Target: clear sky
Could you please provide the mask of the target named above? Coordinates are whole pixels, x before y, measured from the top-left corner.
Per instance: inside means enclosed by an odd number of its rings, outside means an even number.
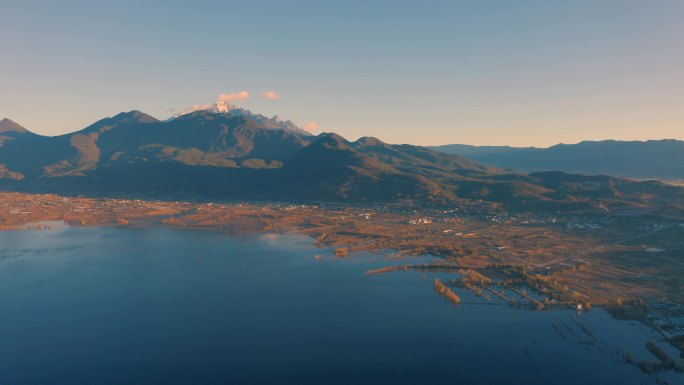
[[[539,146],[599,139],[684,139],[684,0],[534,0],[402,1],[398,0],[226,1],[176,1],[108,0],[68,1],[0,0],[0,118],[9,117],[37,133],[52,135],[78,130],[98,119],[135,108],[162,119],[189,106],[213,101],[219,95],[247,91],[250,97],[239,104],[254,111],[290,119],[303,126],[312,121],[319,125],[318,131],[335,131],[346,137],[375,136],[390,143],[437,144],[453,143]],[[276,91],[280,99],[259,97],[265,91]]]

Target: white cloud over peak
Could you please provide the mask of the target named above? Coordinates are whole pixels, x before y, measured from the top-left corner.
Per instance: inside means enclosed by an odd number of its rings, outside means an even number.
[[[202,104],[200,105],[194,105],[186,108],[180,111],[176,116],[180,116],[191,113],[197,111],[206,110],[210,108],[212,104]]]
[[[318,130],[319,126],[319,124],[313,121],[311,121],[307,123],[306,124],[303,128],[305,130],[311,132]]]
[[[247,100],[249,97],[249,93],[246,91],[243,91],[235,93],[220,94],[218,97],[217,101],[226,102],[231,102],[243,100]]]
[[[271,91],[266,91],[261,94],[261,97],[265,99],[272,100],[276,100],[281,98],[281,97],[276,91],[270,90]]]

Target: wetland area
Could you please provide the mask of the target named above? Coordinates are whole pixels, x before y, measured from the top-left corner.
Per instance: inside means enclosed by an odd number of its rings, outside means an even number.
[[[670,356],[679,357],[654,329],[634,320],[616,320],[600,307],[584,313],[560,308],[532,311],[482,299],[469,290],[453,286],[462,303],[457,306],[434,291],[433,280],[453,281],[455,272],[408,269],[380,274],[366,274],[383,267],[433,263],[435,256],[397,256],[393,253],[357,252],[344,258],[336,257],[334,247],[314,246],[314,239],[306,235],[269,233],[233,236],[221,232],[180,230],[155,226],[137,229],[110,227],[63,227],[46,231],[25,230],[0,232],[0,348],[0,383],[9,385],[57,383],[70,384],[128,384],[249,383],[334,384],[365,383],[426,384],[469,383],[492,384],[576,384],[580,383],[623,384],[682,383],[682,375],[671,370],[651,375],[626,362],[627,355],[634,361],[658,361],[643,341],[654,340]]]

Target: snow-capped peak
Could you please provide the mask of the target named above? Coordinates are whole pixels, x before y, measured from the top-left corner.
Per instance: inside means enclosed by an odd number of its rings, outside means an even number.
[[[209,111],[213,113],[228,113],[232,110],[237,108],[234,106],[224,101],[219,100],[208,108]]]
[[[224,101],[220,100],[213,104],[194,105],[187,108],[170,118],[173,119],[198,111],[208,111],[212,113],[220,113],[224,114],[229,113],[234,110],[238,110],[238,107],[230,104]]]
[[[268,129],[277,129],[297,132],[301,134],[310,135],[310,133],[302,129],[289,120],[283,121],[280,117],[276,115],[270,118],[258,113],[254,113],[249,110],[242,108],[219,99],[213,104],[195,105],[185,109],[168,120],[172,120],[197,111],[207,111],[216,114],[226,114],[232,116],[246,116],[261,124]]]

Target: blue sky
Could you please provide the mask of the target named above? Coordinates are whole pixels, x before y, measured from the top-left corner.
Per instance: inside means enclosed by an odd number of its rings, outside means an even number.
[[[437,144],[454,143],[545,146],[560,142],[571,143],[587,139],[684,138],[684,2],[679,0],[627,0],[327,1],[64,1],[0,0],[0,85],[0,117],[8,117],[41,134],[54,135],[79,129],[100,118],[136,108],[162,119],[191,105],[212,102],[219,94],[248,91],[251,96],[240,105],[268,115],[276,114],[302,125],[312,121],[319,125],[318,131],[335,131],[350,139],[373,135],[391,143]],[[259,93],[272,90],[282,97],[276,100],[260,98]]]

